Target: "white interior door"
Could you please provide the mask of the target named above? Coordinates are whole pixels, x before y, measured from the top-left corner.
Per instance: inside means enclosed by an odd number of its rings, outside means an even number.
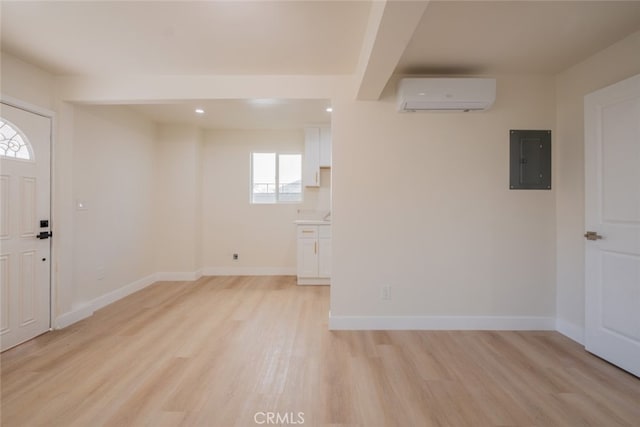
[[[47,331],[50,326],[50,241],[49,237],[50,201],[50,153],[51,119],[2,103],[0,107],[0,321],[0,349],[5,350],[30,339]]]
[[[591,235],[586,234],[586,349],[591,352],[640,377],[640,75],[628,79],[585,96],[586,225]]]

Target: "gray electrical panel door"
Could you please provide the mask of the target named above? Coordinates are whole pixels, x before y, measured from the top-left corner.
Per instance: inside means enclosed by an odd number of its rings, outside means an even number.
[[[551,189],[551,130],[510,130],[510,189]]]

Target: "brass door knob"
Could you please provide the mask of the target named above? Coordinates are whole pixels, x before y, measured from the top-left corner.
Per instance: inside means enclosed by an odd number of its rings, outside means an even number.
[[[588,240],[595,240],[602,239],[602,236],[593,231],[587,231],[584,235],[584,237]]]

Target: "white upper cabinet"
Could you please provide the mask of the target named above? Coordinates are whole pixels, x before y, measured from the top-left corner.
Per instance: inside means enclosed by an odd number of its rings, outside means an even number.
[[[331,128],[327,127],[320,127],[320,167],[331,167]]]
[[[320,186],[320,128],[316,127],[305,128],[305,162],[303,170],[303,182],[306,187],[316,187]]]
[[[305,160],[303,176],[303,182],[306,187],[320,187],[320,167],[331,167],[331,127],[307,127],[305,130]]]

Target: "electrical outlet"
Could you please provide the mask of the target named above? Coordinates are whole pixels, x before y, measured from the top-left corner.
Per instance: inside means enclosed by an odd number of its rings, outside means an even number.
[[[239,259],[239,255],[238,253],[234,253],[232,257],[234,261],[238,261]]]
[[[391,286],[389,285],[385,285],[381,287],[381,291],[380,296],[382,300],[390,300],[391,298],[390,292],[391,288]]]

